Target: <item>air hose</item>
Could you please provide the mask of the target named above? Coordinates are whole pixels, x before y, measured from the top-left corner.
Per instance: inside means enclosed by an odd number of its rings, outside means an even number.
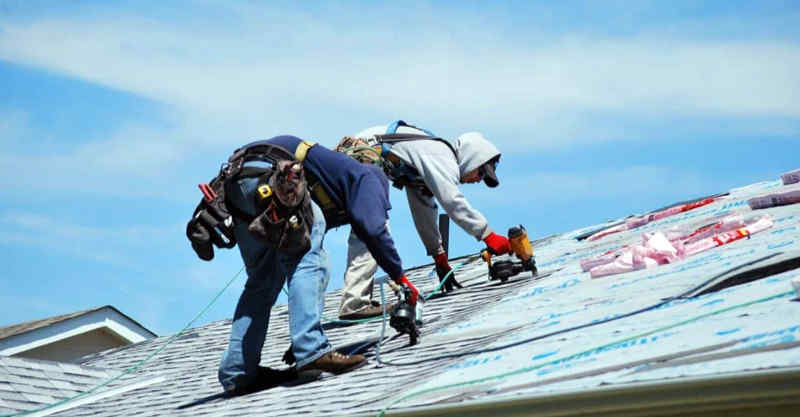
[[[88,390],[75,395],[37,409],[22,411],[22,412],[5,415],[1,415],[0,417],[8,417],[28,415],[63,405],[71,401],[90,395],[99,389],[112,383],[129,374],[136,372],[173,342],[196,322],[219,298],[227,289],[239,276],[245,267],[243,266],[211,300],[201,311],[178,332],[169,338],[164,344],[142,360],[125,370],[120,374],[105,381],[95,386]]]
[[[444,276],[437,287],[426,295],[423,296],[423,301],[426,301],[435,294],[439,293],[446,282],[452,275],[457,270],[467,263],[466,260],[455,267]],[[322,318],[323,323],[331,323],[354,324],[370,322],[380,320],[380,316],[363,319],[346,320],[338,319],[332,319],[323,315]],[[428,274],[428,279],[435,273],[435,269]],[[385,301],[384,296],[382,293],[382,306]],[[284,293],[289,294],[284,286]],[[381,291],[383,291],[383,287],[381,285]]]
[[[382,284],[380,287],[382,311],[382,316],[364,320],[376,320],[380,318],[382,321],[380,336],[376,348],[376,361],[379,366],[386,364],[390,365],[390,363],[383,362],[380,358],[380,347],[385,335],[386,321],[387,317],[386,312],[386,305],[385,292]],[[467,264],[468,260],[466,260],[450,270],[444,277],[436,288],[423,297],[423,301],[427,301],[432,296],[439,292],[446,282],[453,274],[457,270]],[[435,268],[429,275],[430,278],[435,272]]]

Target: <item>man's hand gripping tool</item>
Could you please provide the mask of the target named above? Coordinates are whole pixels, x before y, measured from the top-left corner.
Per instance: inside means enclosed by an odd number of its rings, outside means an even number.
[[[499,280],[506,283],[507,279],[524,271],[531,271],[531,277],[536,276],[537,270],[533,253],[532,245],[527,235],[527,231],[521,224],[510,228],[508,232],[508,237],[512,252],[521,260],[518,262],[508,260],[493,262],[491,260],[491,254],[488,249],[484,249],[481,253],[482,258],[487,262],[489,269],[489,280]]]
[[[400,300],[391,313],[390,320],[391,327],[401,334],[408,334],[410,339],[410,345],[414,345],[418,343],[420,333],[417,324],[421,324],[422,306],[421,300],[417,294],[416,298],[408,285],[400,285],[398,286],[392,286],[398,294]]]

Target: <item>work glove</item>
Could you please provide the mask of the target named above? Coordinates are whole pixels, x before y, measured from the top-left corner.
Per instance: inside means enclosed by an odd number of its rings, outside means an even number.
[[[452,269],[449,264],[446,253],[442,253],[433,257],[435,264],[435,268],[439,279],[440,285],[442,281],[446,279],[445,283],[441,288],[443,293],[451,292],[456,288],[460,289],[462,286],[455,278],[455,273],[451,273]]]
[[[483,240],[485,242],[490,253],[494,255],[500,255],[505,254],[510,252],[510,244],[508,240],[505,236],[499,235],[492,232]]]
[[[417,288],[411,283],[405,275],[404,275],[399,278],[394,280],[396,284],[406,286],[411,292],[411,296],[409,300],[408,300],[410,305],[416,305],[417,301],[419,297],[419,292]]]

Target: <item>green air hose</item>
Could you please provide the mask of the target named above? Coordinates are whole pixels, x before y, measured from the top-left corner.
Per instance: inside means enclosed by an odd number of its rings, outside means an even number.
[[[60,406],[70,402],[87,396],[127,375],[131,374],[141,369],[155,357],[170,345],[199,319],[203,315],[208,311],[211,307],[240,275],[245,268],[243,265],[242,267],[224,286],[198,314],[191,320],[178,332],[173,335],[161,346],[146,357],[116,376],[108,379],[85,391],[59,401],[36,409],[23,411],[16,413],[0,415],[0,417],[12,417],[28,415]],[[440,290],[442,286],[452,273],[466,263],[466,261],[456,267],[446,275],[437,288],[424,297],[426,300]],[[328,320],[335,322],[353,322],[357,323],[378,320],[382,317],[376,317],[368,319],[343,321],[344,320]]]
[[[447,273],[436,288],[422,297],[425,302],[434,295],[440,292],[442,287],[455,271],[459,269],[468,262],[465,261],[453,268]],[[353,324],[370,322],[380,320],[380,316],[363,319],[348,320],[334,319],[329,318],[323,315],[322,319],[324,323],[332,323]],[[430,277],[435,273],[435,269],[427,276]],[[288,297],[288,292],[284,286],[284,291]]]
[[[170,337],[162,346],[146,357],[120,374],[101,383],[88,390],[67,398],[40,408],[7,415],[2,415],[1,417],[7,417],[28,415],[62,405],[75,400],[89,395],[101,388],[110,384],[126,375],[130,374],[139,370],[154,357],[161,352],[199,319],[219,298],[224,292],[238,277],[244,269],[244,265],[201,311],[177,333]]]

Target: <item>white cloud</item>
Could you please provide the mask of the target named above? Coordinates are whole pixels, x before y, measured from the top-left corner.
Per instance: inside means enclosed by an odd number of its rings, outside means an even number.
[[[93,169],[98,169],[105,173],[129,175],[134,175],[138,177],[154,177],[159,175],[162,168],[183,159],[180,153],[181,147],[179,143],[168,140],[169,134],[165,132],[158,133],[155,129],[138,126],[132,126],[123,129],[117,134],[101,142],[92,142],[81,146],[75,150],[74,154],[68,156],[67,161],[77,161]]]
[[[707,193],[724,191],[724,188],[703,174],[695,172],[687,172],[677,167],[642,165],[638,167],[634,165],[617,169],[601,170],[578,173],[566,171],[562,172],[535,172],[508,178],[503,185],[504,190],[526,190],[515,195],[515,204],[525,207],[537,205],[556,205],[578,201],[584,202],[602,198],[606,199],[663,196],[670,193],[676,193],[683,198],[689,198]],[[484,191],[474,197],[483,206],[500,206],[507,204],[507,200],[494,198],[491,194]]]
[[[652,128],[669,125],[672,133],[683,128],[690,134],[742,133],[792,136],[798,134],[796,124],[785,121],[800,118],[800,79],[793,73],[800,65],[800,46],[774,41],[695,41],[671,38],[666,34],[619,39],[504,37],[490,23],[470,24],[475,17],[459,16],[459,24],[424,25],[425,30],[400,30],[376,22],[342,28],[335,19],[322,19],[308,14],[235,5],[230,7],[237,25],[215,25],[194,32],[181,25],[119,14],[113,18],[53,18],[4,23],[0,38],[0,59],[39,67],[170,104],[169,127],[140,124],[121,125],[113,135],[57,154],[0,154],[0,184],[7,189],[56,189],[65,183],[84,192],[176,198],[176,178],[188,159],[202,154],[205,181],[232,149],[251,139],[290,133],[330,142],[340,135],[399,116],[418,122],[449,138],[472,129],[482,130],[506,152],[534,152],[540,149],[623,140],[652,140]],[[0,136],[11,139],[26,130],[24,112],[0,114]],[[44,180],[13,175],[24,170],[50,173]],[[702,122],[725,119],[725,123]]]
[[[592,127],[580,126],[587,112],[673,118],[685,116],[768,117],[800,117],[800,82],[794,73],[800,65],[800,47],[790,43],[763,41],[695,41],[645,37],[625,39],[564,38],[538,43],[525,39],[500,39],[490,26],[479,26],[465,38],[455,38],[446,27],[402,34],[384,26],[367,24],[342,30],[334,23],[303,15],[266,17],[247,9],[238,28],[220,26],[200,33],[132,17],[119,17],[113,22],[55,19],[6,24],[0,39],[0,58],[48,69],[176,105],[189,116],[185,123],[234,126],[244,134],[274,130],[277,123],[291,130],[326,111],[368,114],[415,114],[439,120],[478,121],[481,126],[495,125],[532,131],[522,139],[529,146],[562,146],[565,139],[585,137]]]
[[[109,228],[82,225],[73,223],[68,220],[46,215],[27,212],[17,212],[7,211],[0,214],[0,243],[10,245],[26,245],[60,253],[67,253],[78,258],[103,263],[135,269],[139,268],[140,262],[137,255],[145,248],[149,249],[153,242],[168,240],[174,232],[173,228],[136,226]]]
[[[21,110],[8,111],[0,112],[0,145],[9,146],[16,142],[20,138],[24,136],[29,129],[28,128],[29,115],[25,112]]]
[[[176,181],[175,172],[177,166],[193,156],[196,152],[208,149],[208,145],[192,140],[197,131],[190,126],[173,130],[142,124],[121,126],[112,134],[106,137],[72,146],[45,147],[25,142],[31,141],[32,131],[21,111],[0,113],[0,136],[7,146],[0,153],[0,185],[5,192],[32,190],[43,192],[66,191],[127,197],[136,196],[155,197],[171,199],[177,197],[166,184]],[[25,172],[37,172],[45,175],[19,175]],[[202,177],[203,182],[211,175],[212,169]],[[67,142],[67,138],[55,139]]]

